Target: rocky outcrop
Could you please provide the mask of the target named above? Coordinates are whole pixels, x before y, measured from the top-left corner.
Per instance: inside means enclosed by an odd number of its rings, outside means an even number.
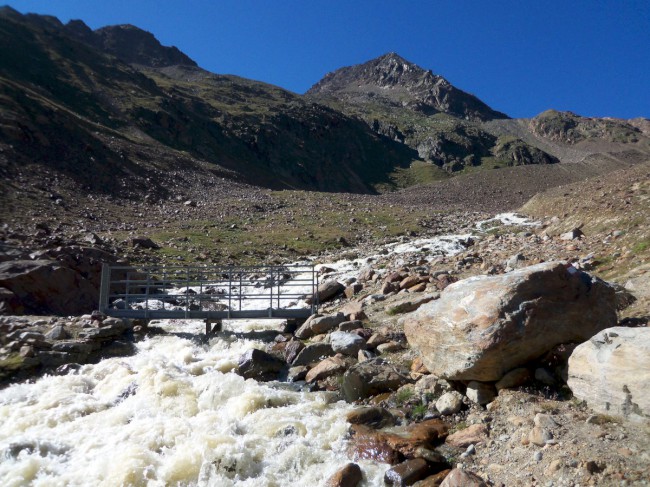
[[[498,381],[509,371],[539,357],[560,343],[583,342],[600,330],[613,326],[616,322],[615,293],[613,288],[601,280],[558,262],[549,262],[521,269],[500,276],[477,276],[453,284],[446,288],[439,299],[423,306],[417,311],[403,319],[407,341],[421,353],[424,364],[435,376],[456,380]]]
[[[650,328],[636,328],[614,327],[602,331],[586,342],[576,347],[569,359],[568,384],[576,398],[586,401],[592,409],[602,413],[624,417],[628,419],[647,421],[650,417],[650,392],[648,388],[650,381]]]

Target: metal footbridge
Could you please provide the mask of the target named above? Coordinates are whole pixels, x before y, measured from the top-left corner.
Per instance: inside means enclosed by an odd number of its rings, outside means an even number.
[[[200,319],[206,321],[206,333],[210,333],[210,324],[233,319],[276,319],[303,320],[317,311],[318,273],[312,265],[254,266],[171,266],[137,267],[115,266],[104,264],[102,270],[99,311],[108,316],[137,319]]]

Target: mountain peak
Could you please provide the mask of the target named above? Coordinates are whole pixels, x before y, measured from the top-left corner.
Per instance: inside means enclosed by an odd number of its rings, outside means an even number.
[[[324,98],[334,96],[340,99],[358,99],[368,96],[377,97],[395,105],[417,107],[418,110],[443,112],[463,118],[477,120],[485,120],[508,117],[504,114],[493,110],[473,95],[456,88],[444,78],[408,61],[393,51],[361,64],[342,68],[328,74],[307,91],[307,95]]]

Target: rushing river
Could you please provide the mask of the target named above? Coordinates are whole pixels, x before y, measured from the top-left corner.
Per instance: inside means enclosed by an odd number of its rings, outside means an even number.
[[[132,357],[107,359],[64,376],[45,376],[32,383],[17,384],[0,391],[0,485],[6,487],[30,485],[39,486],[199,485],[204,486],[283,486],[308,487],[322,485],[331,475],[348,462],[345,415],[353,406],[337,399],[336,394],[323,392],[302,392],[294,385],[280,382],[262,383],[244,379],[233,372],[241,355],[250,348],[264,347],[259,335],[276,327],[279,323],[267,320],[225,322],[224,331],[204,344],[197,337],[205,330],[203,321],[172,321],[156,323],[170,333],[145,339],[137,344],[138,352]],[[387,247],[384,254],[418,252],[419,256],[449,255],[462,251],[467,235],[414,241]],[[363,486],[381,486],[387,465],[360,460],[364,476]],[[355,275],[366,259],[332,263],[340,279]]]
[[[285,486],[317,486],[349,460],[346,454],[346,413],[352,407],[331,394],[302,392],[285,383],[262,383],[244,379],[232,372],[240,356],[249,348],[261,346],[259,341],[244,337],[278,324],[267,322],[229,322],[224,333],[204,345],[187,334],[200,334],[204,325],[200,322],[167,322],[164,326],[175,334],[151,338],[138,343],[138,353],[132,357],[109,359],[95,365],[86,365],[75,375],[44,377],[35,383],[11,386],[0,394],[0,452],[0,477],[2,486],[140,485]],[[380,485],[386,465],[361,464],[366,477],[365,485]]]

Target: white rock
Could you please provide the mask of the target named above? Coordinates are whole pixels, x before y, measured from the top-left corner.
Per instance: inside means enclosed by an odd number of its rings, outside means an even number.
[[[650,328],[613,327],[603,330],[588,341],[576,347],[568,361],[568,384],[575,396],[579,399],[586,401],[589,406],[597,412],[619,416],[632,420],[643,421],[650,419],[650,348]]]

